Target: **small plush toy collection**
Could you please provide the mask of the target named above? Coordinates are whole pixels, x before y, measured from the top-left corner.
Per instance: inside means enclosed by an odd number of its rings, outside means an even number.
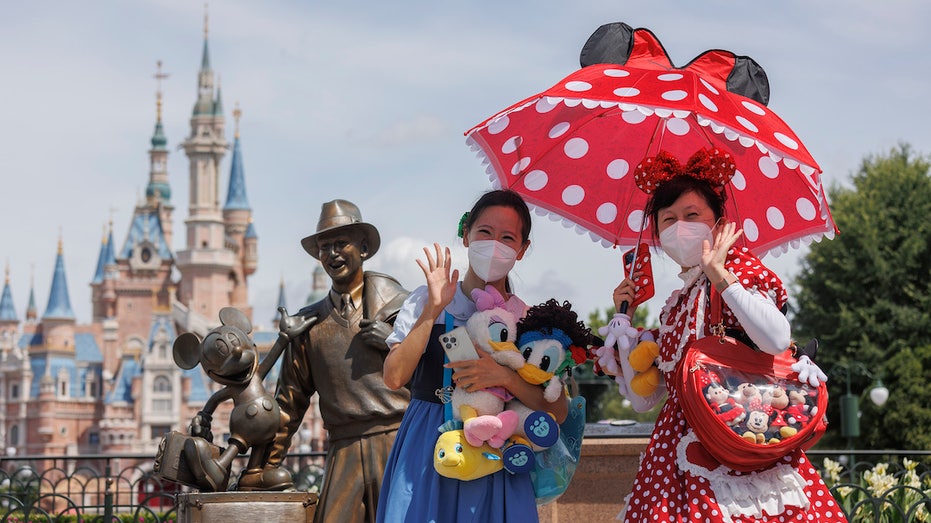
[[[743,439],[755,444],[775,444],[795,435],[811,422],[817,413],[816,391],[806,386],[788,385],[780,380],[771,380],[763,376],[750,376],[735,372],[730,368],[707,365],[702,371],[700,379],[705,400],[717,418]]]
[[[465,325],[442,335],[440,340],[451,360],[458,357],[457,347],[467,343],[487,353],[499,363],[514,369],[526,382],[544,387],[544,398],[552,404],[565,394],[563,378],[571,368],[586,361],[589,348],[596,339],[578,318],[568,302],[561,304],[553,299],[530,308],[524,316],[523,310],[512,310],[497,290],[488,285],[485,290],[477,289],[471,293],[478,309]],[[452,418],[437,429],[442,433],[435,446],[434,467],[440,475],[461,480],[472,480],[504,469],[516,474],[532,472],[535,465],[535,453],[556,444],[559,436],[559,425],[549,412],[533,411],[504,389],[488,389],[472,391],[456,388],[451,392]]]

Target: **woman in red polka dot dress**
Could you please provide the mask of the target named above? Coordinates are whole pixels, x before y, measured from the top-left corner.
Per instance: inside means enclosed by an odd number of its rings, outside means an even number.
[[[629,376],[618,376],[620,387],[638,410],[648,410],[669,392],[638,470],[637,478],[618,519],[638,523],[653,521],[702,522],[843,522],[847,520],[810,461],[801,450],[796,450],[770,467],[750,473],[734,471],[723,466],[707,453],[685,419],[673,377],[689,342],[710,334],[711,314],[708,299],[711,285],[721,294],[724,304],[723,316],[726,328],[741,330],[761,351],[776,354],[790,345],[790,326],[782,311],[788,298],[781,280],[745,248],[733,247],[743,232],[724,219],[724,186],[735,172],[728,154],[714,150],[698,152],[683,168],[676,159],[663,152],[640,163],[635,173],[638,186],[651,196],[645,212],[665,254],[681,265],[683,287],[670,296],[660,314],[660,328],[651,335],[658,336],[660,351],[657,361],[666,385],[646,399],[629,392]],[[627,278],[614,291],[615,306],[632,302],[636,285]],[[825,377],[807,358],[803,358],[814,376]]]

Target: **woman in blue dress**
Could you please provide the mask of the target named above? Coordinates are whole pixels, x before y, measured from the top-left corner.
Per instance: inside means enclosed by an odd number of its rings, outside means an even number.
[[[510,310],[527,310],[525,303],[511,293],[507,275],[515,262],[523,257],[530,243],[531,218],[526,202],[514,191],[498,190],[485,193],[464,218],[460,231],[464,246],[469,249],[469,267],[460,283],[458,270],[451,270],[450,250],[434,243],[433,249],[424,248],[425,260],[416,260],[426,276],[426,284],[414,290],[403,306],[394,324],[394,331],[387,339],[390,351],[383,368],[386,385],[394,389],[410,384],[413,399],[405,414],[387,464],[378,506],[377,522],[519,522],[538,521],[535,498],[529,474],[511,474],[503,470],[475,480],[461,481],[440,476],[434,469],[433,452],[439,433],[437,429],[444,421],[444,407],[436,393],[443,385],[444,354],[437,339],[446,329],[446,312],[452,316],[454,325],[463,325],[477,309],[470,297],[471,290],[493,285],[508,301]],[[514,371],[480,351],[480,359],[452,363],[454,385],[470,391],[493,387],[504,387],[531,409],[550,411],[559,423],[566,418],[568,405],[566,400],[549,403],[544,399],[542,386],[528,384]]]

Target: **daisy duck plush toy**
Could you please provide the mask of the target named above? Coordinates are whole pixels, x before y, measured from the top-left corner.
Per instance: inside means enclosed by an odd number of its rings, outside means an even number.
[[[488,285],[485,290],[475,289],[471,294],[478,310],[468,319],[465,329],[469,339],[476,348],[489,354],[500,364],[518,370],[525,365],[524,359],[516,349],[517,320],[525,311],[510,310],[505,300],[497,290]],[[511,393],[501,387],[468,392],[460,388],[454,388],[451,397],[454,420],[463,421],[463,432],[468,443],[477,448],[487,442],[492,448],[500,448],[514,432],[519,421],[516,413],[505,410],[505,403],[512,399]]]

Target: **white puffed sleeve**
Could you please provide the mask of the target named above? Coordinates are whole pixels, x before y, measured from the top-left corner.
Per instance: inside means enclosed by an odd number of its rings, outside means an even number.
[[[755,290],[749,290],[735,282],[727,287],[721,294],[722,298],[752,341],[764,352],[771,354],[777,354],[787,349],[791,342],[791,330],[788,319],[768,296]]]

